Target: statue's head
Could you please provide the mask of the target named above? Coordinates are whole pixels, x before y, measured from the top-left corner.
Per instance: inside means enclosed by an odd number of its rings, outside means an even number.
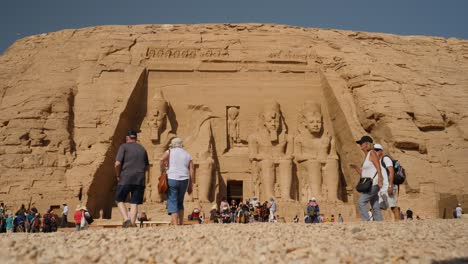
[[[260,116],[263,122],[263,126],[269,131],[271,141],[275,141],[278,140],[278,135],[280,131],[281,127],[281,114],[280,105],[275,101],[271,102],[269,102],[265,104],[262,112]]]
[[[320,104],[310,101],[306,101],[303,106],[303,108],[301,112],[301,123],[310,133],[315,134],[319,134],[322,130],[322,115],[321,108]]]
[[[239,109],[236,107],[229,107],[228,110],[228,115],[229,119],[233,120],[236,119],[239,113]]]
[[[164,98],[162,92],[158,93],[157,92],[153,99],[155,107],[154,109],[153,120],[152,124],[154,131],[152,134],[152,140],[157,141],[159,141],[160,134],[166,126],[168,109],[168,103]]]

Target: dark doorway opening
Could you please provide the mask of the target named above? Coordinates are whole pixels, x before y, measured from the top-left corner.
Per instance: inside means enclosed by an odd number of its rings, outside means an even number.
[[[235,200],[238,205],[243,199],[243,181],[228,181],[227,184],[227,199],[230,204],[232,200]]]

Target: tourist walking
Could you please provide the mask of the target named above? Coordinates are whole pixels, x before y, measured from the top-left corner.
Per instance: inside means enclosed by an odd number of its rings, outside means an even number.
[[[338,223],[343,223],[344,221],[344,220],[341,213],[339,213],[338,218]]]
[[[383,186],[380,193],[381,193],[383,197],[386,197],[385,201],[393,213],[395,221],[398,221],[400,217],[400,211],[397,205],[397,200],[398,190],[397,185],[394,184],[394,177],[395,173],[394,166],[392,159],[387,155],[385,155],[382,145],[378,144],[374,144],[374,149],[377,153],[379,158],[382,173],[383,177]]]
[[[88,228],[89,223],[88,222],[91,217],[85,206],[77,205],[77,207],[74,214],[74,218],[76,231],[84,230]]]
[[[62,218],[61,223],[61,227],[67,227],[68,225],[68,221],[67,217],[68,213],[68,206],[65,202],[63,205]]]
[[[39,213],[32,211],[32,212],[34,215],[34,216],[31,222],[31,233],[36,233],[40,231],[41,222],[40,218],[41,218]]]
[[[14,218],[12,212],[8,212],[6,220],[6,233],[13,233],[14,225]]]
[[[273,222],[274,218],[275,220],[276,207],[276,203],[273,197],[271,197],[270,200],[270,202],[268,206],[269,206],[269,213],[270,211],[269,218],[270,222]]]
[[[52,208],[51,208],[47,210],[47,211],[43,216],[43,224],[42,231],[45,233],[52,232],[56,232],[57,230],[57,224],[54,212],[53,212]]]
[[[355,169],[356,172],[363,178],[372,178],[372,185],[370,191],[365,193],[361,193],[361,195],[358,201],[358,205],[362,220],[370,221],[367,204],[370,203],[371,207],[373,210],[373,219],[376,221],[382,221],[383,219],[381,214],[378,195],[379,191],[383,185],[383,179],[382,175],[381,168],[377,154],[373,149],[373,139],[368,136],[364,136],[359,140],[355,142],[359,145],[365,156],[362,166],[360,168],[354,164],[350,164],[351,168]]]
[[[160,161],[161,169],[165,169],[167,163],[169,167],[167,171],[168,181],[167,202],[167,206],[168,214],[171,215],[171,224],[176,225],[182,225],[184,217],[184,196],[187,191],[190,195],[192,192],[192,183],[194,171],[194,167],[191,155],[183,149],[183,141],[179,138],[173,138],[170,145],[170,150],[166,151]]]
[[[136,222],[138,209],[138,205],[143,203],[144,192],[145,190],[146,175],[149,165],[148,156],[144,147],[137,143],[137,132],[133,130],[129,130],[125,139],[127,141],[120,146],[116,158],[115,165],[115,169],[118,183],[116,191],[115,201],[117,202],[118,207],[123,219],[123,227],[136,226]],[[130,193],[130,218],[128,215],[126,207],[124,203],[128,195]]]
[[[462,217],[463,213],[463,210],[460,203],[459,203],[455,209],[455,215],[457,219],[458,217],[458,219]]]

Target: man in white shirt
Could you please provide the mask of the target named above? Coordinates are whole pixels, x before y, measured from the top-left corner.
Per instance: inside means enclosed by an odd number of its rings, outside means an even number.
[[[461,218],[463,213],[463,208],[462,210],[461,204],[458,204],[456,208],[455,207],[455,212],[456,218]]]
[[[68,226],[68,222],[67,218],[68,214],[68,206],[65,202],[63,205],[62,219],[61,222],[61,227],[66,227]]]
[[[394,215],[395,220],[400,220],[400,213],[399,208],[397,205],[397,186],[393,184],[394,180],[394,176],[395,172],[393,168],[393,163],[392,159],[388,156],[384,154],[382,144],[375,144],[374,149],[377,153],[381,167],[382,174],[383,178],[383,186],[380,194],[384,201],[387,207],[390,207]]]
[[[270,198],[269,209],[270,213],[269,218],[270,222],[274,222],[275,216],[274,218],[276,211],[276,203],[273,197]]]

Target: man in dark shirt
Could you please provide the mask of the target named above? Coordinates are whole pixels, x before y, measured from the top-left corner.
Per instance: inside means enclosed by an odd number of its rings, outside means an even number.
[[[136,226],[136,221],[138,209],[138,204],[142,204],[144,195],[146,172],[149,166],[148,156],[144,147],[137,143],[137,132],[132,130],[127,133],[126,142],[120,146],[116,157],[115,168],[118,184],[116,191],[116,195],[115,199],[117,203],[120,212],[124,220],[123,227]],[[129,193],[131,194],[130,203],[130,218],[124,203]]]

